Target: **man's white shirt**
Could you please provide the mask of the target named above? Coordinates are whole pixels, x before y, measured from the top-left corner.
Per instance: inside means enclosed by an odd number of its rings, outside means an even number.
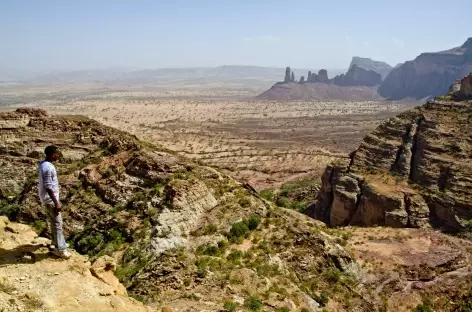
[[[51,162],[45,161],[41,161],[39,165],[39,196],[42,204],[46,204],[53,205],[54,203],[50,197],[46,189],[51,189],[56,197],[57,201],[59,201],[59,187],[56,170],[54,166]]]

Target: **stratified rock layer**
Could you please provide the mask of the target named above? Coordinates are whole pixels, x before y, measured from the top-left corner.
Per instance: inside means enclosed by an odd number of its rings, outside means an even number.
[[[311,215],[334,226],[351,224],[364,226],[383,225],[394,227],[422,227],[430,225],[453,231],[461,230],[472,217],[472,142],[469,137],[472,132],[472,100],[446,101],[439,98],[420,107],[406,112],[385,122],[373,132],[365,137],[358,149],[353,153],[350,163],[337,163],[327,168],[322,180],[322,186],[315,208],[311,210]],[[462,85],[468,85],[468,77]]]

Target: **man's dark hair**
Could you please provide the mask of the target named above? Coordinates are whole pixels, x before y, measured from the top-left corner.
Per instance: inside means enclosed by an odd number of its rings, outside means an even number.
[[[44,152],[46,156],[46,157],[50,157],[51,156],[55,153],[56,153],[57,149],[57,147],[53,145],[49,146],[47,146],[44,151]]]

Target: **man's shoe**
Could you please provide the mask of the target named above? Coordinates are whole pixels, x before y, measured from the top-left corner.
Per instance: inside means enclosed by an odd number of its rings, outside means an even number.
[[[63,250],[60,250],[54,249],[53,253],[54,255],[63,259],[69,259],[72,255],[67,249]]]
[[[56,248],[55,245],[51,244],[47,247],[51,250],[51,251],[55,249]],[[66,245],[66,248],[69,248],[69,243],[64,244]]]

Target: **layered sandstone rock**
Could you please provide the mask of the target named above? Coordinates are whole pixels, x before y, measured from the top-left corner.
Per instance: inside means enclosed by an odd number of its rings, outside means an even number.
[[[423,106],[406,112],[385,122],[373,132],[365,137],[358,149],[354,152],[350,164],[336,164],[327,168],[322,180],[322,186],[315,208],[311,211],[311,215],[332,225],[385,225],[395,227],[421,227],[430,225],[453,231],[461,230],[472,217],[472,174],[471,157],[472,145],[470,141],[472,104],[471,100],[455,101],[438,99],[429,102]],[[471,78],[465,78],[462,83],[466,82]]]

